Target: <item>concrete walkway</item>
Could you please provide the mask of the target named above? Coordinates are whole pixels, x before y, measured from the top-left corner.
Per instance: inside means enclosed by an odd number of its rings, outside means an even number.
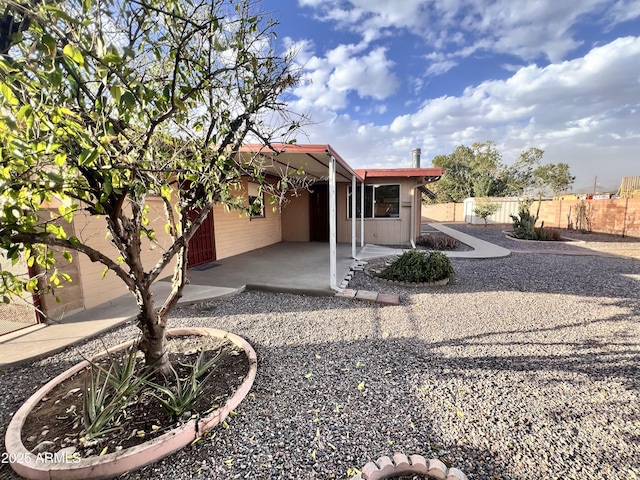
[[[330,295],[334,293],[328,286],[328,244],[308,243],[280,243],[275,245],[218,261],[209,269],[189,271],[190,283],[185,288],[179,304],[185,304],[214,299],[219,299],[241,292],[246,288],[302,294]],[[46,357],[127,322],[135,320],[137,309],[133,296],[129,294],[101,305],[70,316],[61,321],[47,325],[38,325],[0,336],[0,371],[40,358]],[[446,252],[450,257],[489,258],[508,256],[510,251],[439,224],[429,224],[434,228],[455,238],[475,249],[467,252]],[[350,258],[351,246],[347,244],[338,244],[338,283],[343,278],[350,278],[350,265],[354,265],[354,259]],[[402,250],[366,244],[357,254],[357,259],[361,261],[394,254],[402,253]],[[394,300],[384,293],[345,291],[339,293],[343,296],[393,305]],[[158,281],[154,286],[154,295],[158,303],[166,298],[171,290],[168,281]]]
[[[478,259],[485,258],[497,258],[509,256],[512,252],[507,249],[493,244],[461,232],[442,224],[428,224],[428,226],[456,239],[472,248],[474,250],[464,251],[444,251],[443,253],[452,258],[474,258]],[[358,254],[358,259],[363,260],[368,260],[381,257],[401,254],[405,249],[398,249],[375,245],[366,244]]]

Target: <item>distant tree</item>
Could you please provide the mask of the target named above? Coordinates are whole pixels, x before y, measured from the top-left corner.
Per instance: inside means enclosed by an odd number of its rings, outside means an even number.
[[[498,190],[498,183],[499,173],[501,166],[501,155],[492,141],[477,142],[472,145],[473,158],[470,163],[472,174],[473,197],[483,197],[492,196],[500,193]]]
[[[547,191],[551,191],[553,194],[557,194],[570,188],[575,180],[575,176],[571,176],[568,164],[560,162],[556,164],[547,164],[538,166],[532,173],[534,187],[537,189],[540,196]]]
[[[437,195],[437,202],[441,203],[452,202],[459,202],[473,195],[473,187],[471,163],[473,159],[473,150],[460,144],[450,155],[440,155],[435,157],[432,162],[433,166],[445,169],[445,173],[439,182],[435,184],[434,189]]]
[[[4,17],[19,27],[0,54],[0,247],[13,262],[21,256],[49,271],[48,282],[60,283],[51,248],[58,249],[70,260],[69,251],[76,250],[115,273],[135,296],[139,310],[137,321],[142,333],[140,347],[148,364],[163,372],[170,371],[165,347],[168,316],[182,294],[187,278],[188,242],[216,202],[231,208],[248,208],[234,193],[243,174],[263,181],[263,167],[257,157],[240,161],[235,154],[248,137],[267,145],[296,129],[298,123],[289,115],[283,94],[299,80],[291,56],[282,57],[274,53],[275,22],[256,13],[254,0],[67,0],[53,3],[6,0]],[[155,243],[156,233],[148,227],[146,197],[157,194],[165,205],[166,231],[173,241],[156,264],[145,270],[141,257],[144,242]],[[67,224],[80,209],[101,218],[116,253],[99,251],[72,234]],[[152,284],[171,261],[175,259],[171,293],[163,305],[155,305],[151,292]],[[22,289],[36,292],[37,284],[3,271],[0,295],[5,301]],[[279,182],[280,191],[291,187],[286,178]],[[57,205],[55,214],[43,209],[48,205]]]
[[[516,162],[508,166],[501,162],[501,155],[493,141],[474,143],[471,148],[460,144],[450,155],[441,155],[434,157],[431,165],[445,169],[445,174],[431,189],[437,194],[434,203],[460,202],[469,197],[489,197],[522,196],[528,193],[540,194],[549,191],[557,193],[570,187],[575,178],[570,174],[568,165],[564,163],[540,165],[545,151],[535,147],[524,150]]]
[[[471,148],[460,144],[450,155],[440,155],[435,157],[432,162],[433,166],[445,169],[445,174],[439,182],[434,186],[437,196],[437,203],[450,202],[460,202],[469,197],[494,195],[497,183],[497,175],[501,165],[500,160],[501,156],[493,142],[474,143]]]
[[[513,164],[509,166],[504,166],[501,170],[500,175],[502,186],[502,196],[521,196],[534,185],[534,178],[533,173],[536,167],[540,164],[544,151],[536,147],[532,147],[522,152],[518,160]]]

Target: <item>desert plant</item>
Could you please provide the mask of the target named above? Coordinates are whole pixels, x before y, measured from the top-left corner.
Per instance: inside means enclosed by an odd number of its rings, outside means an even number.
[[[169,385],[163,385],[151,382],[149,384],[153,390],[149,394],[158,400],[164,409],[169,415],[172,420],[178,419],[187,412],[191,411],[202,397],[204,393],[204,385],[209,376],[202,381],[198,380],[195,375],[195,370],[191,370],[190,374],[185,379],[181,379],[175,369],[171,367],[175,382],[173,387]]]
[[[454,270],[450,260],[444,253],[435,251],[408,250],[401,255],[390,265],[377,275],[381,278],[394,281],[418,283],[434,282],[448,278],[452,278],[454,274]]]
[[[542,227],[537,227],[535,230],[536,236],[536,240],[543,241],[561,241],[561,234],[558,230],[550,228]]]
[[[460,245],[460,241],[448,235],[441,233],[434,233],[420,236],[416,241],[416,245],[426,247],[433,250],[453,250],[457,249]]]
[[[491,202],[486,199],[482,199],[484,200],[479,200],[473,210],[473,214],[483,219],[486,228],[488,222],[488,218],[495,213],[500,209],[500,203],[495,202]]]
[[[523,201],[519,203],[518,216],[510,215],[513,222],[511,236],[518,239],[535,240],[537,239],[536,226],[539,216],[540,203],[538,209],[535,215],[531,214],[530,209],[532,202],[531,198]]]
[[[91,367],[86,374],[83,395],[83,423],[85,431],[85,439],[88,440],[105,435],[120,428],[117,419],[129,403],[140,394],[151,371],[147,370],[140,373],[136,367],[137,348],[132,346],[120,355],[109,354],[109,367],[105,368],[96,362],[90,361]]]
[[[191,365],[185,364],[180,364],[188,369],[189,373],[183,380],[172,366],[171,369],[174,379],[173,385],[167,384],[164,385],[148,381],[147,383],[154,390],[148,393],[158,400],[164,409],[169,415],[172,420],[177,419],[187,412],[193,410],[204,394],[204,389],[205,385],[213,373],[213,368],[219,359],[221,352],[205,362],[204,359],[204,351],[201,351],[195,363]]]

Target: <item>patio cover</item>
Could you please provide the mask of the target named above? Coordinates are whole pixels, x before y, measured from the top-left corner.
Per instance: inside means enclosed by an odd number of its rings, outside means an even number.
[[[351,183],[355,193],[357,181],[362,184],[363,180],[342,158],[329,144],[272,144],[268,146],[257,144],[245,144],[239,151],[239,157],[248,160],[255,155],[263,161],[262,168],[263,172],[282,178],[287,172],[290,176],[302,178],[313,183],[327,181],[329,185],[329,237],[330,259],[330,287],[338,291],[336,272],[337,243],[336,208],[336,183]],[[352,257],[356,257],[356,220],[355,215],[352,219]],[[355,212],[355,195],[352,195],[352,207]]]
[[[328,181],[330,158],[334,158],[336,162],[336,183],[350,183],[354,174],[359,182],[363,180],[342,158],[329,144],[273,144],[269,147],[259,144],[248,144],[241,147],[240,156],[258,155],[264,162],[263,167],[265,172],[281,178],[287,170],[291,175],[301,177],[315,182],[320,181]],[[292,173],[301,170],[302,174]]]

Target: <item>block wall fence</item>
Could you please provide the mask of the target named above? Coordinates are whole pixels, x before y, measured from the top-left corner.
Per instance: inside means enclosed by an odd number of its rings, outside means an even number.
[[[591,218],[592,230],[594,232],[614,234],[640,238],[640,198],[628,198],[626,199],[607,199],[585,200]],[[539,221],[544,221],[544,227],[567,228],[571,221],[576,226],[576,208],[580,201],[574,200],[543,200],[540,206]],[[422,205],[422,223],[435,222],[457,222],[478,223],[473,219],[465,218],[463,203],[447,203],[449,204]],[[531,208],[533,214],[537,208],[538,203],[534,202]]]

